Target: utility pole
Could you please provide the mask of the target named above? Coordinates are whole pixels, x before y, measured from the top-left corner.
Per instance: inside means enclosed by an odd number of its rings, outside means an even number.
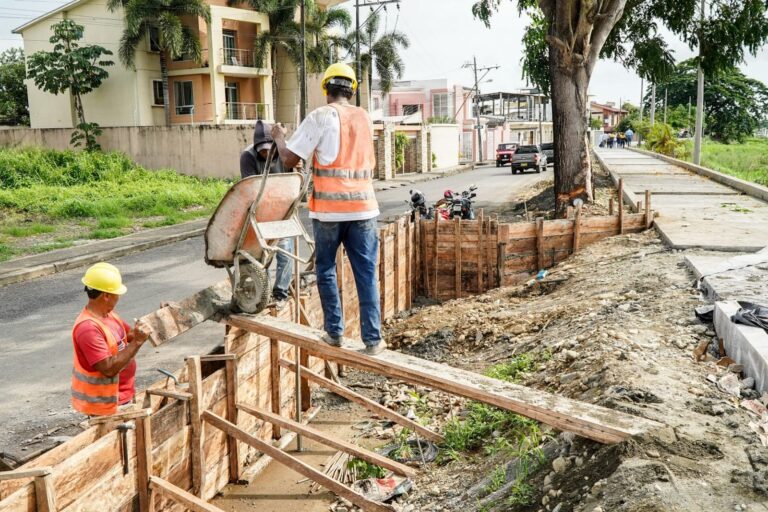
[[[476,57],[473,56],[473,64],[466,64],[461,67],[472,67],[474,72],[475,90],[475,109],[476,125],[478,144],[478,152],[479,162],[483,162],[482,133],[480,121],[480,106],[479,101],[480,97],[479,84],[485,77],[491,71],[499,68],[499,66],[493,66],[478,68]],[[478,72],[485,72],[482,76],[478,78]]]
[[[703,46],[702,42],[703,32],[703,26],[705,15],[705,0],[701,0],[700,9],[699,47],[698,81],[697,88],[697,97],[693,159],[694,165],[699,165],[701,160],[701,150],[703,126],[704,96],[704,75],[701,61],[703,58]]]
[[[667,122],[668,100],[668,88],[665,87],[664,107],[664,111],[663,115],[664,123],[665,125]]]
[[[644,78],[641,78],[641,89],[639,117],[640,122],[642,122],[643,118],[644,106],[644,96],[645,92],[644,87]]]
[[[691,98],[689,95],[688,107],[688,111],[686,119],[686,129],[689,134],[690,134],[690,124],[691,104]]]
[[[400,0],[361,0],[355,0],[355,24],[356,28],[355,35],[355,71],[358,82],[358,86],[356,94],[356,106],[361,107],[361,90],[360,86],[362,75],[362,69],[360,43],[360,28],[361,24],[360,19],[360,8],[378,6],[393,3],[399,4]],[[369,93],[369,98],[372,93],[372,84],[367,84]]]
[[[542,99],[540,97],[539,112],[538,120],[539,130],[539,144],[540,146],[543,142],[542,117],[544,104]]]
[[[306,57],[306,0],[301,0],[300,20],[301,26],[301,72],[300,95],[300,121],[302,121],[306,118],[307,110],[307,80]]]
[[[655,83],[653,84],[652,85],[652,91],[650,111],[650,125],[654,127],[655,121],[656,99],[656,87]]]

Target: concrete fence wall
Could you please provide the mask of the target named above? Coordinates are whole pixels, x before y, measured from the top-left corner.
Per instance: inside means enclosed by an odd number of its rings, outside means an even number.
[[[460,139],[460,130],[459,126],[455,124],[449,125],[431,125],[430,129],[431,137],[431,153],[435,155],[436,168],[449,168],[459,165],[459,155],[460,149],[459,145]]]

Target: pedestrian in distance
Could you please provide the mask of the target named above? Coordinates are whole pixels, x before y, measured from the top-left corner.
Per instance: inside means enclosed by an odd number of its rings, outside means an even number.
[[[245,148],[240,157],[240,168],[241,178],[264,175],[270,150],[273,144],[272,131],[272,125],[259,120],[256,124],[252,144]],[[276,255],[276,265],[274,285],[272,291],[272,297],[279,302],[287,300],[289,296],[290,285],[292,277],[292,263],[290,258],[279,251]],[[275,154],[270,166],[269,174],[277,174],[290,172],[291,168],[286,168],[277,154]],[[292,238],[279,239],[277,246],[289,253],[294,252],[294,243]]]
[[[77,318],[72,329],[73,352],[73,371],[71,379],[71,399],[74,409],[89,416],[106,416],[116,414],[118,410],[131,408],[135,397],[135,376],[137,367],[135,356],[149,336],[149,329],[137,322],[132,328],[117,315],[115,309],[120,297],[127,291],[118,268],[103,262],[91,266],[84,274],[82,282],[89,301]]]
[[[324,341],[330,345],[342,346],[344,323],[337,282],[336,259],[338,248],[343,245],[350,260],[359,300],[361,336],[366,347],[364,353],[377,356],[387,347],[382,338],[379,290],[376,277],[376,267],[379,248],[377,221],[379,211],[372,180],[375,163],[372,123],[366,111],[349,103],[359,85],[352,67],[342,63],[335,63],[328,67],[321,83],[328,104],[311,112],[286,143],[286,130],[277,124],[272,130],[284,166],[291,167],[301,159],[313,159],[313,173],[314,187],[308,203],[314,231],[317,284],[324,316]]]
[[[613,133],[609,133],[608,136],[608,147],[611,149],[613,149],[615,141],[615,138]]]
[[[633,130],[631,128],[627,128],[625,132],[626,141],[627,145],[631,147],[634,134]]]

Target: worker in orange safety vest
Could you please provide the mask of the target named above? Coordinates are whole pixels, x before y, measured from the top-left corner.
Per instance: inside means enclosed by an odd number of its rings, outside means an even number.
[[[134,401],[136,364],[134,357],[149,335],[149,329],[137,323],[132,330],[114,311],[119,299],[127,291],[118,268],[103,262],[90,266],[82,279],[88,299],[88,303],[77,318],[72,329],[73,351],[73,372],[71,382],[72,406],[78,411],[90,416],[105,416],[117,413],[119,408],[129,406]]]
[[[328,104],[310,112],[287,143],[285,127],[274,125],[272,134],[284,166],[292,168],[301,160],[312,161],[314,187],[308,204],[314,232],[317,285],[324,315],[325,342],[334,346],[341,346],[344,329],[344,321],[337,283],[336,257],[339,246],[343,245],[352,267],[359,299],[361,336],[366,347],[364,352],[369,355],[379,355],[387,346],[382,339],[379,291],[376,276],[376,269],[379,246],[377,220],[379,211],[372,180],[375,166],[372,123],[366,111],[349,103],[359,84],[351,67],[343,63],[334,63],[326,71],[321,84]]]

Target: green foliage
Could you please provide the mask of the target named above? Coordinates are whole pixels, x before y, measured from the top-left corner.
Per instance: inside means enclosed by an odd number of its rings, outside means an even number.
[[[401,132],[395,132],[394,137],[394,143],[395,165],[396,170],[402,170],[405,162],[405,151],[406,147],[409,143],[408,137],[405,133]]]
[[[691,148],[686,142],[678,139],[672,127],[667,124],[657,122],[648,132],[645,138],[645,147],[653,151],[669,156],[682,159],[689,156]]]
[[[485,494],[490,494],[497,491],[503,486],[506,481],[506,467],[503,463],[495,467],[491,475],[489,484],[483,489]]]
[[[518,382],[522,374],[528,373],[535,369],[535,361],[529,354],[525,353],[515,357],[510,361],[496,365],[488,369],[484,372],[486,376],[514,383]]]
[[[454,118],[450,116],[436,116],[428,118],[427,123],[430,124],[455,124]]]
[[[23,50],[17,48],[10,48],[0,54],[0,125],[29,125],[29,113],[27,91],[24,81],[26,74]]]
[[[400,52],[409,47],[410,42],[406,34],[396,30],[388,31],[380,35],[380,15],[376,12],[370,14],[361,28],[359,36],[361,50],[360,59],[363,70],[371,84],[374,67],[380,80],[381,88],[385,93],[390,92],[395,80],[402,78],[405,67]],[[350,55],[354,56],[356,40],[358,36],[357,31],[353,31],[346,36],[346,47]]]
[[[95,229],[90,233],[89,238],[94,239],[109,239],[118,237],[124,234],[122,230],[118,229]]]
[[[53,232],[55,229],[54,227],[46,224],[34,223],[23,225],[24,226],[11,226],[0,229],[3,234],[14,237],[25,237]]]
[[[547,40],[548,23],[543,14],[537,7],[529,10],[531,22],[523,37],[523,52],[522,63],[523,77],[537,87],[547,96],[551,96],[551,81],[549,51],[549,46]]]
[[[519,481],[518,480],[512,488],[510,495],[506,501],[507,506],[528,506],[533,505],[535,490],[530,484]]]
[[[380,478],[384,478],[387,474],[386,470],[361,459],[355,458],[351,458],[348,463],[348,469],[354,474],[357,479]]]
[[[70,142],[75,147],[83,145],[87,151],[96,151],[101,149],[95,138],[102,133],[97,124],[86,122],[81,96],[94,91],[108,78],[108,72],[103,68],[113,65],[113,61],[104,59],[104,55],[112,55],[111,51],[97,45],[80,45],[78,41],[82,40],[84,33],[84,27],[69,19],[64,19],[51,27],[53,31],[50,41],[53,45],[53,51],[48,52],[44,51],[36,52],[28,58],[28,77],[33,80],[37,87],[49,93],[57,95],[69,91],[73,97],[77,116],[79,121]]]
[[[724,69],[715,71],[706,77],[705,96],[705,133],[713,138],[723,142],[742,141],[753,134],[768,117],[768,87],[758,80],[746,77],[736,66],[730,66]],[[668,74],[657,85],[657,113],[663,108],[663,94],[658,94],[658,91],[667,91],[671,111],[668,117],[669,124],[677,128],[693,127],[695,116],[695,109],[691,109],[691,122],[686,122],[689,100],[695,104],[697,91],[697,63],[693,60],[687,60],[677,65],[672,73]],[[651,97],[649,92],[644,100],[650,108]]]
[[[97,227],[99,229],[119,229],[129,227],[132,223],[128,218],[124,217],[107,217],[105,218],[99,219]]]
[[[762,138],[752,138],[740,144],[724,144],[711,141],[704,141],[702,149],[702,165],[709,168],[749,181],[768,186],[768,139]]]
[[[3,243],[0,243],[0,262],[9,260],[14,256],[15,252],[12,248],[7,245]]]
[[[433,169],[437,168],[438,164],[437,163],[437,157],[435,153],[433,151],[431,154],[431,166]]]
[[[594,130],[602,129],[603,125],[603,124],[600,119],[592,117],[591,117],[589,121],[590,128]]]

